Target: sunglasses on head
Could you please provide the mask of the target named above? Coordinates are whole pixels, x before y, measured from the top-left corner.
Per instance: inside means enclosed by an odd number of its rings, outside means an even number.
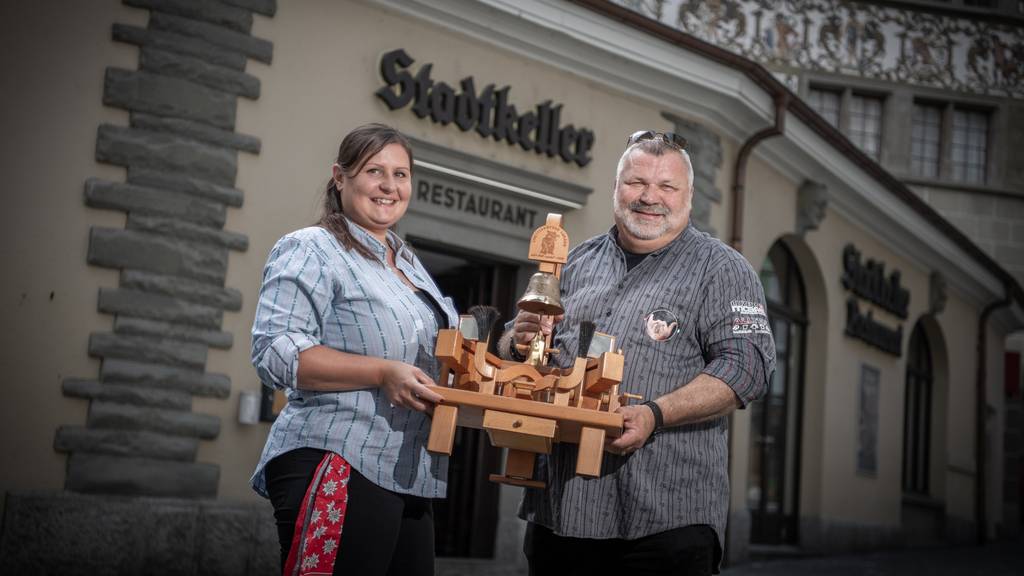
[[[680,150],[685,150],[687,143],[686,138],[674,132],[661,132],[650,130],[644,130],[633,133],[627,140],[627,147],[641,141],[661,139],[667,144]]]

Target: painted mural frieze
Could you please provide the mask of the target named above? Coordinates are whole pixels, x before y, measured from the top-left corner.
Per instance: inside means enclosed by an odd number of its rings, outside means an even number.
[[[822,71],[1000,97],[1024,98],[1024,28],[939,14],[840,0],[613,0],[618,4],[709,42],[765,64],[785,80],[798,70]]]

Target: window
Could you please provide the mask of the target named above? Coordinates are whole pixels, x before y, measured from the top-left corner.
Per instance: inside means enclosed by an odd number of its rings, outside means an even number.
[[[850,101],[849,128],[848,135],[852,142],[873,159],[878,160],[880,151],[881,129],[882,99],[875,97],[853,94]]]
[[[854,92],[849,89],[844,90],[811,86],[808,91],[807,103],[832,126],[840,130],[860,149],[873,159],[879,160],[881,150],[883,98]]]
[[[808,104],[832,126],[839,128],[840,100],[840,93],[835,91],[811,88],[808,95]]]
[[[988,114],[982,111],[964,110],[955,110],[953,114],[951,158],[952,168],[952,179],[964,182],[980,184],[985,183],[986,177],[987,146],[988,134]]]
[[[949,180],[969,184],[983,185],[987,183],[988,144],[991,112],[974,108],[961,107],[950,103],[914,102],[912,117],[910,174],[915,177]]]
[[[915,104],[912,117],[911,156],[911,173],[916,176],[931,178],[939,178],[939,163],[941,148],[941,126],[942,110],[941,106],[922,104]]]

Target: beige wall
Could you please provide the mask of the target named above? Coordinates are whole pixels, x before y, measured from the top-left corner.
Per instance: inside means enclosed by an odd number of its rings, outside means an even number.
[[[835,520],[862,523],[898,524],[901,492],[900,474],[902,458],[903,385],[905,352],[913,319],[918,316],[927,294],[926,274],[910,263],[893,255],[889,250],[857,229],[839,215],[830,212],[812,246],[821,264],[826,284],[833,296],[828,303],[832,329],[828,337],[829,376],[825,386],[826,395],[823,464],[822,515]],[[898,268],[902,273],[902,283],[911,293],[909,320],[899,322],[904,325],[904,357],[898,358],[881,352],[843,334],[845,324],[847,295],[841,285],[842,249],[849,242],[853,242],[865,257],[884,261],[888,272]],[[871,365],[880,371],[878,470],[876,478],[857,475],[856,468],[858,393],[862,363]],[[895,317],[874,307],[875,318],[891,327],[898,323]],[[871,306],[861,299],[861,310]]]
[[[974,518],[974,442],[976,361],[974,352],[977,336],[978,312],[961,302],[950,301],[945,311],[939,318],[939,322],[948,338],[949,348],[953,357],[950,363],[947,421],[950,432],[946,441],[947,465],[946,481],[947,514],[968,520]],[[959,361],[955,359],[956,350],[961,350],[964,358]]]
[[[94,161],[96,134],[99,123],[127,124],[127,113],[102,106],[103,71],[108,65],[134,69],[138,61],[135,47],[111,42],[111,24],[115,21],[145,26],[148,12],[124,7],[119,0],[80,2],[48,1],[0,3],[0,64],[4,80],[0,122],[5,132],[0,156],[4,165],[3,224],[0,228],[0,269],[4,270],[0,291],[0,313],[7,327],[0,334],[0,366],[4,374],[4,400],[0,405],[0,490],[63,489],[66,457],[53,450],[54,435],[59,425],[81,425],[86,421],[87,401],[62,396],[61,381],[68,377],[96,378],[100,362],[87,356],[88,334],[111,329],[113,317],[97,313],[97,288],[117,285],[117,272],[86,265],[89,226],[124,227],[123,213],[86,209],[82,189],[87,177],[124,180],[124,170]]]
[[[996,538],[999,534],[995,523],[1002,523],[1003,510],[1004,464],[1004,451],[1006,411],[1006,399],[1004,389],[1005,351],[1005,334],[1000,334],[990,321],[986,337],[987,342],[986,353],[986,388],[987,421],[986,478],[985,485],[987,509],[986,513],[988,538]]]
[[[747,182],[751,183],[746,190],[745,203],[748,211],[743,223],[743,254],[758,273],[774,241],[795,229],[796,190],[793,184],[758,157],[750,157],[747,169]],[[733,413],[731,431],[731,505],[734,510],[745,510],[747,506],[747,488],[749,480],[749,460],[752,447],[750,441],[751,430],[750,413],[747,409]],[[724,191],[722,203],[712,209],[712,222],[722,240],[728,243],[731,238],[732,175],[739,145],[731,139],[722,138],[723,160],[719,173],[719,189]]]
[[[928,272],[865,234],[831,210],[819,231],[809,234],[808,243],[820,263],[829,293],[828,375],[825,384],[825,421],[822,457],[822,517],[843,521],[895,525],[900,522],[901,479],[906,350],[914,325],[927,313],[929,289]],[[932,333],[931,342],[937,361],[943,361],[935,391],[945,395],[935,399],[933,438],[946,444],[932,453],[932,496],[946,501],[948,513],[966,519],[973,518],[972,479],[960,473],[946,473],[949,465],[968,470],[973,469],[974,348],[978,310],[956,293],[950,293],[946,311],[937,317],[939,334]],[[865,257],[883,261],[888,271],[901,270],[903,284],[911,293],[908,319],[902,321],[874,307],[875,318],[892,327],[901,322],[904,328],[904,354],[899,360],[844,335],[847,293],[840,284],[842,247],[851,240]],[[862,362],[881,370],[881,383],[878,475],[873,478],[856,474],[857,393]],[[1000,352],[990,353],[990,370],[995,369]],[[993,348],[1001,349],[998,336],[992,335]],[[996,386],[995,374],[990,375],[989,382]],[[861,299],[862,310],[870,306]]]
[[[748,169],[747,182],[757,183],[747,190],[747,214],[744,224],[744,253],[757,269],[773,243],[782,238],[800,264],[808,299],[810,324],[805,368],[800,515],[856,524],[899,525],[900,519],[902,448],[906,349],[913,327],[927,313],[930,271],[897,254],[830,208],[819,229],[809,232],[804,239],[794,237],[797,183],[791,182],[754,156]],[[951,290],[946,311],[935,319],[925,318],[934,356],[936,375],[932,434],[931,489],[933,497],[945,501],[949,514],[967,520],[973,519],[974,357],[978,309]],[[842,248],[852,241],[865,257],[883,261],[888,271],[901,270],[903,285],[912,293],[908,319],[901,320],[861,300],[862,311],[872,307],[876,319],[892,327],[904,325],[904,355],[898,359],[844,335],[848,292],[841,286]],[[879,368],[881,384],[878,474],[872,478],[856,474],[857,394],[862,363]],[[738,411],[733,421],[732,504],[735,510],[746,507],[747,461],[749,457],[749,415]],[[993,331],[989,338],[989,403],[1001,405],[1000,383],[1002,346],[1000,336]],[[1000,498],[993,480],[990,484],[990,514],[995,516]],[[1000,478],[998,463],[990,462],[990,479]],[[991,430],[1002,430],[998,415],[990,421]],[[722,168],[731,170],[728,157]],[[729,212],[722,205],[715,213]],[[724,226],[722,236],[729,237]]]

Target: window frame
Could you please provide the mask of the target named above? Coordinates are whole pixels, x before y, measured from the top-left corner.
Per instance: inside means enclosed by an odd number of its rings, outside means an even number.
[[[806,101],[809,106],[825,120],[828,124],[841,131],[843,123],[842,118],[844,90],[840,88],[812,84],[808,86]],[[835,125],[813,104],[811,96],[813,92],[828,94],[835,96],[837,101],[836,120]]]
[[[964,104],[952,103],[951,114],[949,115],[950,123],[949,131],[950,137],[948,163],[949,161],[949,180],[960,184],[980,186],[988,186],[991,180],[991,171],[990,160],[992,148],[993,116],[993,111],[983,107]],[[958,179],[953,176],[956,160],[953,155],[953,148],[955,117],[956,112],[983,115],[986,121],[984,139],[984,157],[981,164],[982,170],[982,177],[980,181],[975,181],[964,178]]]
[[[886,96],[872,92],[854,89],[851,89],[848,96],[847,101],[849,105],[846,111],[847,125],[845,134],[860,150],[877,162],[881,162],[883,146],[886,137],[885,124],[885,120]],[[875,135],[877,149],[874,154],[870,152],[860,144],[855,136],[853,126],[853,103],[855,98],[859,98],[866,101],[878,101],[877,131]],[[862,130],[857,133],[867,133]]]
[[[910,149],[908,155],[908,173],[911,177],[916,178],[936,180],[941,178],[944,164],[943,155],[943,147],[947,140],[944,136],[943,131],[946,124],[944,117],[947,103],[931,99],[919,98],[913,98],[912,105],[910,131]],[[914,123],[918,107],[936,109],[938,113],[938,143],[935,161],[935,175],[922,174],[914,172]]]
[[[910,179],[923,182],[971,188],[991,188],[997,185],[997,179],[995,160],[995,145],[999,107],[975,103],[916,96],[912,98],[907,155],[906,174]],[[953,134],[954,114],[959,111],[984,114],[987,123],[984,141],[983,178],[979,181],[975,181],[954,177]],[[913,141],[913,113],[918,106],[928,106],[941,109],[939,136],[939,163],[937,176],[928,176],[914,172],[913,167],[914,156]]]
[[[892,93],[886,91],[860,86],[841,86],[809,79],[804,92],[804,99],[808,106],[822,117],[826,122],[839,130],[857,149],[876,162],[884,165],[884,161],[887,157],[888,148],[886,124],[889,102]],[[855,97],[874,100],[878,100],[879,106],[877,133],[877,152],[873,153],[861,146],[860,142],[854,135],[852,129],[852,115],[853,101]],[[839,95],[838,125],[833,125],[811,102],[811,92],[824,92]]]

